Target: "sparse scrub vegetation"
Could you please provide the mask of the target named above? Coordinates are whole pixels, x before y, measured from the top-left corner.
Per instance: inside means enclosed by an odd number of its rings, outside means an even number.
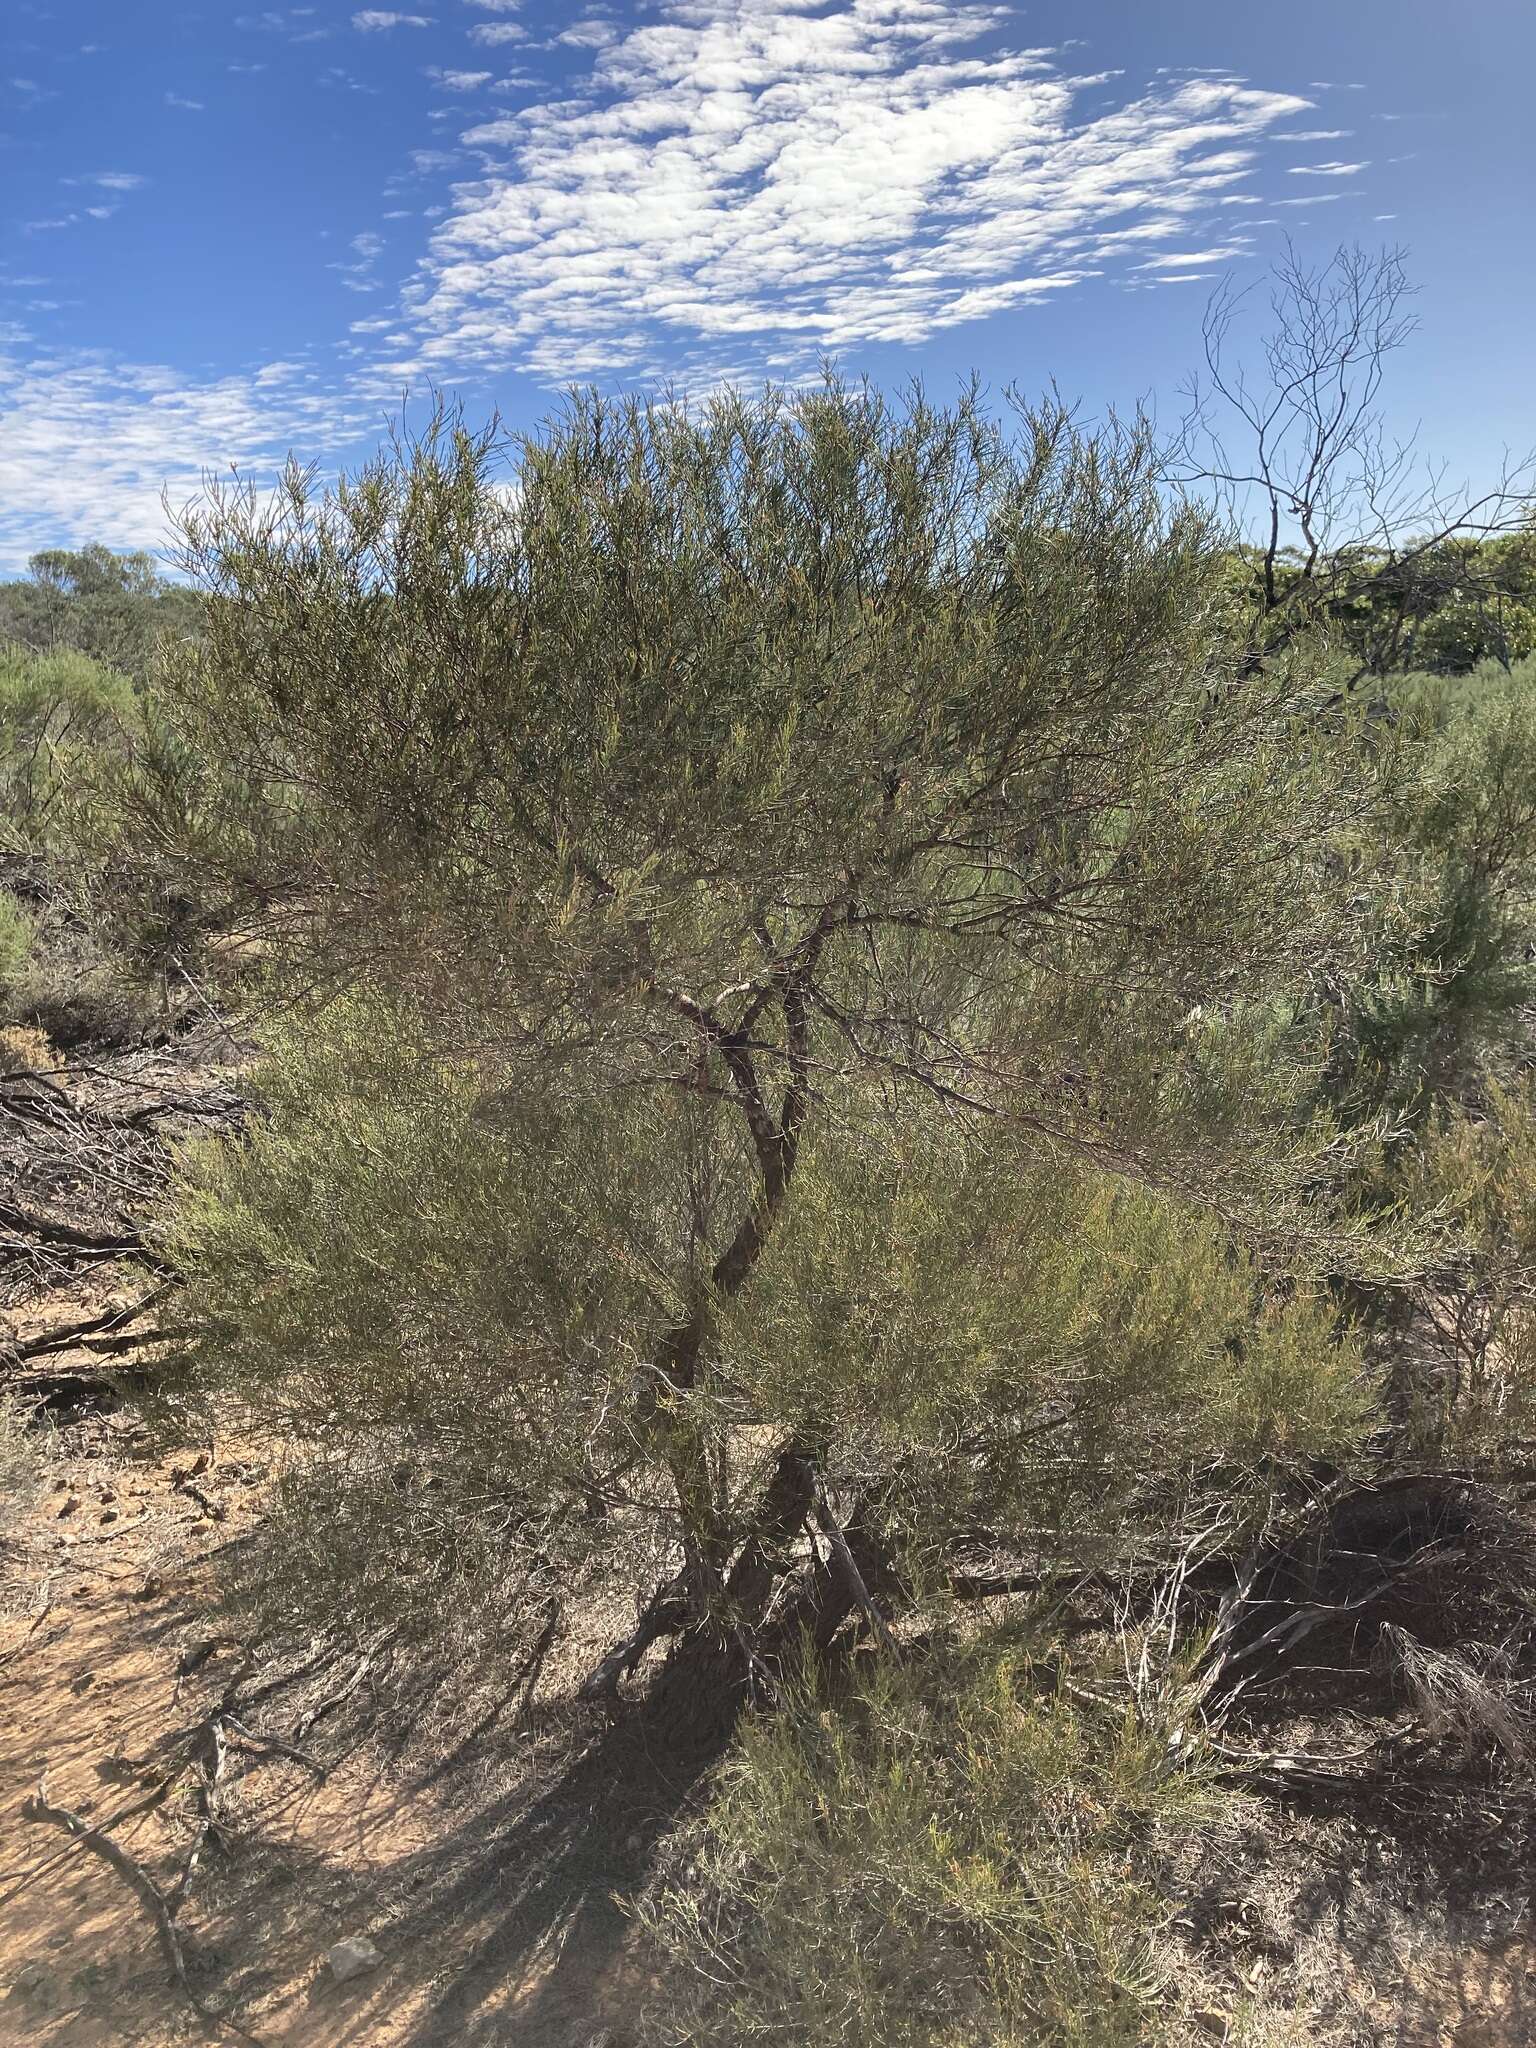
[[[77,1326],[95,1373],[131,1362],[165,1431],[265,1437],[262,1519],[225,1546],[223,1627],[365,1670],[374,1651],[492,1676],[524,1711],[564,1645],[563,1711],[662,1759],[694,1796],[630,1902],[645,1945],[647,2048],[1046,2048],[1209,2038],[1176,1963],[1205,1937],[1181,1910],[1179,1874],[1271,1799],[1414,1784],[1446,1814],[1528,1812],[1536,1741],[1531,1487],[1536,1478],[1536,555],[1512,476],[1474,532],[1442,502],[1376,490],[1375,373],[1400,332],[1401,269],[1352,255],[1321,274],[1283,271],[1275,414],[1226,369],[1232,307],[1212,313],[1210,376],[1172,452],[1140,421],[1087,427],[1061,404],[891,397],[846,381],[684,405],[575,394],[539,434],[511,444],[444,411],[330,489],[294,465],[274,498],[217,490],[185,520],[182,590],[94,549],[0,592],[0,786],[0,1068],[10,1305],[48,1279],[132,1281]],[[1220,1989],[1224,2039],[1310,2041],[1307,2018],[1248,1978]],[[223,1034],[240,1095],[143,1062],[198,1030]],[[1197,453],[1220,404],[1268,433],[1257,470]],[[0,1408],[0,1499],[26,1489],[26,1429]],[[1270,519],[1252,544],[1223,493],[1247,480]]]

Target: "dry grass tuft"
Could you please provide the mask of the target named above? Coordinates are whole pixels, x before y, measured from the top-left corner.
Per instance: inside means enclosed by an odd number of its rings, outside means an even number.
[[[55,1050],[46,1033],[34,1026],[14,1024],[0,1027],[0,1077],[47,1070],[56,1063]]]
[[[1492,1752],[1517,1769],[1525,1769],[1536,1755],[1536,1732],[1532,1725],[1528,1681],[1522,1685],[1521,1660],[1517,1645],[1492,1646],[1468,1643],[1453,1651],[1428,1645],[1406,1630],[1388,1622],[1382,1626],[1379,1647],[1380,1659],[1400,1683],[1419,1722],[1432,1740],[1446,1744],[1467,1760]]]

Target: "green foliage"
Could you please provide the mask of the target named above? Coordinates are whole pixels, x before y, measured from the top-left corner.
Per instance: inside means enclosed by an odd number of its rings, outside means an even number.
[[[0,889],[0,995],[7,995],[22,982],[32,951],[35,937],[34,922],[14,896]]]
[[[1341,612],[1338,623],[1344,641],[1376,666],[1464,675],[1485,663],[1507,668],[1536,654],[1536,527],[1528,522],[1520,531],[1484,539],[1452,537],[1421,549],[1403,549],[1404,561],[1370,587],[1368,594]]]
[[[1348,1448],[1361,1407],[1359,1362],[1307,1274],[1409,1270],[1418,1249],[1331,1199],[1370,1134],[1303,1110],[1315,1079],[1317,988],[1352,984],[1374,931],[1366,877],[1346,847],[1382,809],[1383,759],[1298,651],[1256,673],[1227,636],[1219,539],[1200,516],[1164,503],[1155,449],[1140,432],[1083,436],[1057,408],[994,422],[970,399],[949,413],[838,387],[657,409],[581,398],[500,477],[494,447],[445,423],[325,497],[295,470],[272,507],[236,495],[193,520],[187,546],[209,594],[206,637],[173,650],[142,746],[96,798],[119,889],[220,898],[261,943],[275,998],[304,1004],[263,1085],[269,1115],[242,1152],[198,1159],[173,1236],[202,1381],[236,1385],[313,1441],[413,1430],[428,1458],[495,1473],[511,1545],[597,1501],[642,1511],[712,1612],[784,1459],[806,1456],[905,1552],[940,1567],[960,1528],[993,1514],[1026,1543],[1059,1546],[1081,1506],[1147,1502],[1149,1469],[1175,1514],[1197,1467]],[[626,1518],[591,1514],[586,1544],[623,1549]]]
[[[140,890],[132,864],[91,861],[91,792],[123,769],[129,758],[147,760],[162,743],[152,690],[66,647],[39,654],[17,644],[0,647],[0,857],[7,863],[0,891],[0,1020],[41,1026],[63,1044],[123,1039],[141,1030],[157,1000],[164,1008],[166,977],[182,967],[201,970],[209,907],[155,881]]]
[[[1448,1379],[1436,1402],[1422,1401],[1414,1426],[1436,1452],[1466,1461],[1483,1460],[1498,1468],[1512,1447],[1536,1441],[1536,1078],[1528,1069],[1506,1086],[1493,1081],[1476,1110],[1447,1106],[1434,1118],[1406,1164],[1405,1173],[1419,1201],[1440,1201],[1460,1220],[1467,1250],[1460,1268],[1440,1276],[1428,1306],[1443,1339]]]
[[[841,1699],[806,1688],[779,1714],[750,1723],[722,1776],[686,1877],[644,1903],[640,1913],[668,1969],[645,2036],[657,2048],[743,2048],[769,2042],[828,2048],[1135,2048],[1161,2039],[1168,1976],[1160,1943],[1173,1911],[1155,1887],[1158,1856],[1209,1819],[1212,1787],[1179,1719],[1173,1686],[1150,1712],[1140,1711],[1087,1660],[1034,1656],[995,1633],[904,1666],[882,1665]]]
[[[523,1541],[582,1510],[601,1474],[634,1463],[634,1390],[647,1344],[685,1313],[686,1244],[676,1237],[708,1127],[687,1100],[552,1095],[508,1114],[467,1061],[444,1064],[399,1009],[358,1002],[281,1033],[252,1087],[260,1116],[241,1146],[208,1143],[188,1153],[167,1252],[189,1283],[176,1320],[198,1331],[191,1383],[324,1450],[332,1472],[355,1470],[362,1500],[379,1470],[408,1455],[441,1477],[430,1528],[402,1545],[439,1571],[485,1577],[473,1527],[452,1512],[461,1497]],[[800,1163],[794,1208],[751,1286],[721,1311],[700,1408],[743,1514],[780,1443],[816,1444],[834,1484],[881,1474],[887,1527],[919,1571],[955,1527],[990,1519],[1059,1554],[1096,1555],[1116,1517],[1173,1516],[1213,1465],[1230,1496],[1272,1459],[1346,1454],[1368,1406],[1368,1375],[1325,1295],[1272,1282],[1201,1209],[1079,1163],[1032,1174],[943,1126],[893,1133],[867,1116],[859,1144],[845,1119]],[[397,1551],[321,1544],[336,1603],[380,1599]],[[629,1532],[613,1521],[577,1528],[588,1550],[628,1567]]]
[[[1408,676],[1394,682],[1389,700],[1401,724],[1405,756],[1414,770],[1377,842],[1375,858],[1396,889],[1416,907],[1399,934],[1380,948],[1374,974],[1361,988],[1339,1050],[1358,1049],[1367,1089],[1413,1118],[1438,1099],[1459,1100],[1478,1093],[1484,1071],[1507,1065],[1527,1036],[1526,1010],[1536,992],[1531,959],[1536,935],[1536,657],[1508,671],[1489,663],[1463,678]]]
[[[1232,548],[1226,557],[1224,581],[1234,633],[1285,634],[1308,629],[1327,641],[1347,685],[1406,672],[1463,675],[1487,662],[1506,669],[1536,653],[1536,529],[1484,540],[1456,538],[1420,546],[1409,540],[1389,552],[1367,547],[1349,547],[1308,567],[1306,556],[1294,548],[1280,551],[1273,566],[1274,594],[1266,624],[1265,551],[1248,542]]]
[[[160,577],[150,556],[140,553],[117,554],[97,544],[77,551],[49,550],[31,558],[29,580],[0,584],[0,644],[12,641],[36,653],[75,652],[144,683],[151,673],[157,644],[163,635],[178,637],[196,632],[199,606],[193,593]]]
[[[74,652],[35,655],[20,646],[0,649],[0,851],[44,851],[54,828],[72,766],[101,749],[126,747],[135,711],[134,691],[127,679]]]
[[[1046,1164],[999,1145],[981,1148],[952,1126],[856,1130],[849,1120],[808,1151],[797,1179],[797,1198],[760,1281],[723,1312],[721,1334],[732,1384],[806,1443],[833,1446],[833,1469],[899,1473],[902,1508],[924,1533],[972,1524],[1042,1532],[1091,1550],[1093,1529],[1127,1542],[1139,1516],[1175,1514],[1202,1471],[1219,1466],[1231,1494],[1270,1460],[1345,1456],[1370,1402],[1368,1376],[1325,1291],[1276,1281],[1259,1260],[1234,1248],[1231,1232],[1196,1203],[1068,1158]]]
[[[471,1065],[432,1060],[402,1017],[381,1005],[359,1005],[276,1037],[272,1059],[250,1082],[261,1117],[243,1145],[205,1144],[186,1155],[183,1198],[167,1239],[170,1255],[191,1277],[208,1370],[297,1431],[316,1434],[331,1416],[342,1434],[421,1428],[443,1461],[482,1463],[493,1451],[532,1484],[548,1487],[580,1470],[585,1433],[611,1382],[604,1342],[657,1314],[651,1285],[616,1258],[626,1225],[653,1208],[638,1155],[628,1177],[613,1148],[598,1153],[582,1104],[535,1105],[513,1133],[478,1115],[483,1092]]]

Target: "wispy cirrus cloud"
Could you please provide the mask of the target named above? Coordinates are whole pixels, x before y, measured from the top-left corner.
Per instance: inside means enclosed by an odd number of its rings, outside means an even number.
[[[58,232],[90,220],[101,221],[109,220],[120,210],[124,197],[149,182],[142,174],[114,170],[63,177],[61,182],[64,186],[77,189],[82,187],[111,195],[110,199],[73,206],[68,211],[19,223],[22,232],[27,235]]]
[[[663,0],[611,14],[596,3],[541,13],[535,42],[513,0],[415,0],[435,10],[275,8],[241,17],[262,57],[355,26],[354,51],[412,59],[401,76],[448,131],[407,130],[378,216],[337,225],[328,275],[368,311],[323,369],[292,358],[207,378],[80,353],[44,356],[19,330],[0,331],[0,560],[14,561],[44,533],[145,545],[163,535],[162,485],[174,502],[195,493],[205,469],[272,470],[290,445],[328,461],[428,376],[470,387],[520,371],[543,381],[799,377],[825,352],[854,359],[872,346],[908,346],[1109,276],[1135,292],[1203,282],[1244,259],[1274,206],[1326,206],[1362,164],[1295,165],[1293,144],[1342,140],[1348,131],[1302,127],[1318,114],[1307,96],[1264,90],[1224,70],[1169,70],[1138,89],[1112,73],[1074,74],[1080,53],[1010,43],[1013,9],[987,0]],[[141,176],[125,169],[74,179],[63,226],[129,203]],[[537,71],[486,70],[503,48],[536,50]],[[318,82],[358,92],[380,90],[336,64]],[[1325,187],[1271,203],[1274,188]],[[397,298],[398,266],[421,260]],[[390,65],[358,66],[383,82]]]
[[[1156,255],[1137,266],[1140,270],[1174,271],[1201,269],[1213,264],[1230,261],[1242,255],[1244,251],[1241,245],[1228,245],[1190,252]]]
[[[350,244],[354,260],[350,262],[334,261],[328,266],[341,274],[343,282],[349,290],[365,293],[379,289],[379,281],[374,274],[374,268],[385,247],[384,235],[369,230],[354,237]]]
[[[1255,89],[1229,75],[1168,77],[1106,111],[1099,104],[1114,75],[1071,77],[1049,52],[1000,46],[1009,11],[977,0],[850,0],[829,10],[795,0],[671,0],[654,20],[596,48],[583,86],[467,129],[462,141],[482,155],[487,174],[461,187],[404,302],[423,364],[449,376],[467,364],[515,365],[551,379],[681,369],[728,353],[758,367],[878,343],[917,343],[939,330],[1069,288],[1116,259],[1128,236],[1176,241],[1252,171],[1269,130],[1309,110],[1304,97]]]

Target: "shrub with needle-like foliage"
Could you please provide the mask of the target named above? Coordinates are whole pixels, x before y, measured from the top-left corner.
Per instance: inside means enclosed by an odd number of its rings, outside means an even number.
[[[645,2039],[657,2048],[741,2048],[792,2041],[799,2048],[1130,2048],[1171,2038],[1166,1932],[1173,1908],[1158,1892],[1158,1860],[1212,1819],[1215,1783],[1178,1718],[1175,1686],[1148,1716],[1088,1660],[1027,1654],[1004,1634],[985,1634],[964,1648],[948,1647],[907,1668],[885,1664],[840,1698],[798,1689],[786,1712],[748,1723],[683,1868],[641,1903],[640,1915],[661,1957],[685,1966],[665,1973],[666,1993],[649,2007]]]
[[[1367,1087],[1415,1119],[1439,1102],[1475,1100],[1487,1072],[1505,1072],[1522,1057],[1536,985],[1536,659],[1507,670],[1489,661],[1464,677],[1406,675],[1392,679],[1386,702],[1401,726],[1405,776],[1391,812],[1377,827],[1383,870],[1393,888],[1415,903],[1415,913],[1382,941],[1372,974],[1359,991],[1352,1030],[1340,1041],[1358,1051]]]
[[[992,418],[972,396],[945,410],[838,386],[664,407],[583,397],[513,454],[444,420],[328,494],[295,469],[274,501],[228,494],[190,519],[186,558],[208,595],[205,634],[168,654],[161,729],[109,795],[121,878],[223,904],[226,924],[257,934],[289,1020],[249,1145],[196,1163],[173,1242],[202,1383],[233,1384],[324,1446],[391,1431],[428,1463],[475,1472],[508,1548],[620,1550],[642,1525],[662,1581],[611,1679],[660,1634],[700,1653],[688,1699],[729,1695],[801,1626],[822,1641],[870,1592],[940,1580],[961,1543],[1056,1551],[1109,1541],[1137,1501],[1175,1512],[1196,1471],[1346,1443],[1361,1405],[1358,1359],[1309,1274],[1398,1270],[1408,1254],[1329,1199],[1362,1135],[1300,1111],[1315,1082],[1314,990],[1347,984],[1378,921],[1347,849],[1378,805],[1384,747],[1359,745],[1301,649],[1256,670],[1228,642],[1219,533],[1160,493],[1157,451],[1141,430],[1082,431],[1056,406]]]

